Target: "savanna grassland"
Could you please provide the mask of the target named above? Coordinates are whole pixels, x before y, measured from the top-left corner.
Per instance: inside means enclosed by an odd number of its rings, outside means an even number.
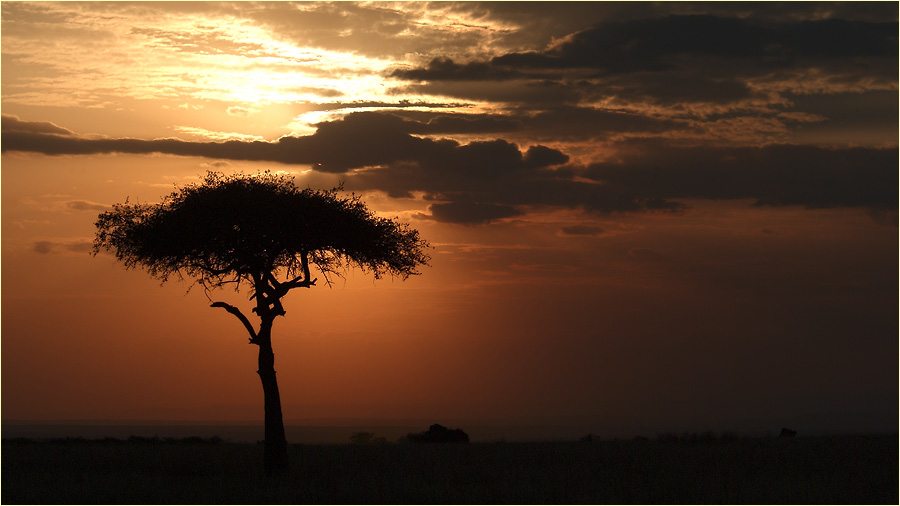
[[[897,435],[776,438],[709,438],[687,437],[579,442],[428,444],[399,443],[289,446],[291,468],[285,476],[266,479],[262,467],[262,446],[200,439],[170,440],[135,438],[128,440],[4,440],[2,446],[2,500],[3,504],[34,503],[225,503],[248,504],[271,503],[463,503],[592,503],[815,503],[898,504],[898,439]]]

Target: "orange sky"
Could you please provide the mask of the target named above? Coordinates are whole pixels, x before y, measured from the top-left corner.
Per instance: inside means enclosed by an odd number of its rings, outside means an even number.
[[[232,172],[285,171],[301,186],[330,187],[342,181],[378,212],[411,223],[433,246],[431,266],[404,282],[349,272],[344,283],[293,292],[285,299],[286,317],[275,321],[274,346],[285,419],[424,419],[453,424],[457,421],[588,423],[599,433],[624,425],[676,430],[774,430],[791,423],[813,429],[880,430],[897,427],[897,4],[836,5],[576,3],[563,10],[549,4],[330,4],[2,3],[2,414],[3,420],[263,420],[255,351],[235,318],[211,308],[203,291],[175,281],[163,286],[142,271],[127,271],[109,255],[89,255],[96,215],[118,201],[152,202],[210,170]],[[210,294],[250,311],[246,293]]]

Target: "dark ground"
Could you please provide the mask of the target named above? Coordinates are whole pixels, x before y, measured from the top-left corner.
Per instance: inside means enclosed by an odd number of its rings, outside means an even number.
[[[517,503],[521,504],[626,503],[898,504],[898,439],[897,435],[770,438],[663,437],[653,440],[535,443],[381,444],[351,445],[290,445],[291,470],[284,477],[269,479],[262,474],[262,446],[203,439],[167,440],[136,438],[129,440],[2,440],[2,504],[78,503],[151,504],[180,503],[320,503],[365,504],[369,503],[464,504]]]

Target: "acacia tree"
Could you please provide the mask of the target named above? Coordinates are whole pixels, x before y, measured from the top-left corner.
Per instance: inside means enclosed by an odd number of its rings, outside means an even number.
[[[311,278],[311,267],[317,269],[330,287],[332,279],[353,266],[372,273],[376,279],[386,274],[404,279],[418,273],[417,268],[428,263],[427,243],[408,225],[374,215],[357,196],[339,197],[338,189],[326,190],[299,189],[288,177],[268,173],[250,176],[208,172],[202,183],[177,189],[157,204],[118,204],[98,217],[93,252],[109,251],[128,268],[143,268],[164,283],[172,277],[192,279],[206,291],[230,285],[237,290],[247,286],[258,323],[256,327],[240,309],[224,302],[212,302],[211,307],[222,308],[238,318],[250,336],[250,343],[258,346],[258,372],[264,391],[265,427],[264,469],[270,474],[285,470],[288,464],[286,442],[272,346],[272,325],[277,317],[285,315],[282,299],[291,289],[315,287],[318,278]]]

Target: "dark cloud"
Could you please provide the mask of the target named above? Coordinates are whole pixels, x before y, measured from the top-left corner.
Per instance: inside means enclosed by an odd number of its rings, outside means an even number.
[[[585,107],[557,107],[526,116],[522,121],[528,131],[546,135],[551,135],[560,139],[590,139],[608,134],[632,132],[643,135],[656,134],[685,127],[684,122],[662,118],[657,118],[625,111]]]
[[[559,106],[536,112],[527,109],[510,111],[502,115],[453,113],[414,111],[398,111],[393,114],[421,123],[412,133],[421,134],[477,134],[522,132],[534,137],[542,137],[557,140],[577,140],[592,139],[610,134],[631,132],[645,135],[649,133],[658,133],[686,127],[685,123],[681,121],[657,118],[625,111],[587,107]]]
[[[892,16],[881,22],[829,18],[814,20],[799,18],[775,21],[770,17],[726,17],[706,14],[672,15],[622,21],[605,21],[558,39],[544,49],[503,54],[490,59],[459,62],[446,58],[435,58],[424,67],[395,70],[390,76],[420,82],[407,88],[414,91],[475,99],[528,103],[537,100],[544,102],[576,103],[583,98],[599,98],[612,95],[625,99],[674,104],[686,101],[724,103],[755,97],[765,99],[767,95],[748,86],[748,78],[764,79],[776,72],[807,70],[815,72],[818,78],[840,80],[866,88],[874,85],[887,86],[896,81],[897,39],[896,9]],[[579,79],[588,79],[589,83],[583,90],[574,84]],[[803,79],[792,73],[790,80]]]
[[[700,72],[695,69],[681,70],[672,70],[665,73],[665,78],[651,73],[625,74],[611,76],[604,80],[603,93],[632,101],[647,102],[670,105],[676,105],[687,102],[699,102],[715,104],[728,104],[755,97],[763,98],[763,95],[753,91],[744,80],[735,74],[710,76],[708,72]]]
[[[539,145],[529,147],[524,157],[524,161],[525,167],[536,169],[563,164],[569,161],[568,156],[558,150]]]
[[[470,100],[500,103],[518,103],[529,104],[532,108],[540,109],[549,105],[578,103],[583,96],[582,90],[570,84],[548,79],[540,80],[515,79],[505,81],[437,80],[419,84],[411,84],[391,89],[390,93],[398,95],[403,94],[418,94],[454,97]]]
[[[79,242],[68,243],[63,245],[64,250],[69,252],[76,253],[87,253],[92,251],[93,247],[93,243],[90,241],[77,241]]]
[[[808,58],[841,59],[857,57],[880,57],[897,58],[897,21],[880,23],[834,19],[779,23],[704,15],[672,15],[667,17],[604,23],[572,34],[546,50],[511,53],[495,57],[488,61],[474,61],[462,65],[445,58],[434,59],[424,68],[399,70],[393,73],[395,77],[420,80],[454,80],[495,79],[526,76],[537,70],[594,69],[601,75],[633,72],[674,70],[685,64],[683,57],[711,57],[750,60],[770,66],[778,66]]]
[[[90,139],[33,132],[19,120],[16,131],[3,132],[3,150],[36,151],[49,154],[80,154],[114,152],[143,153],[157,152],[233,160],[257,160],[312,165],[318,171],[344,174],[347,190],[381,190],[393,197],[410,197],[420,193],[433,202],[430,218],[440,221],[474,224],[515,216],[533,207],[550,206],[600,213],[629,212],[682,212],[685,208],[679,199],[756,199],[756,205],[822,207],[853,206],[887,210],[898,206],[897,148],[885,149],[863,148],[830,149],[795,145],[773,145],[761,147],[677,147],[657,139],[626,142],[613,160],[582,167],[571,164],[568,156],[557,149],[536,145],[524,149],[502,138],[463,144],[451,139],[434,139],[415,135],[433,128],[427,123],[382,113],[355,113],[333,122],[321,123],[314,135],[283,138],[276,142],[247,142],[197,143],[178,140]],[[71,205],[75,209],[93,209],[94,204],[80,201]]]
[[[830,144],[885,145],[895,144],[900,136],[898,112],[900,105],[896,88],[892,90],[872,91],[864,93],[806,94],[788,94],[784,96],[792,101],[792,110],[798,112],[824,115],[824,120],[794,126],[795,138],[800,142],[825,142]]]
[[[141,154],[154,153],[162,153],[186,156],[201,156],[213,158],[224,158],[242,160],[263,160],[270,159],[274,161],[278,158],[277,144],[261,142],[248,143],[239,141],[229,141],[222,143],[201,143],[184,141],[177,139],[164,139],[148,140],[125,138],[90,139],[79,137],[65,137],[37,132],[9,131],[4,130],[3,134],[2,151],[20,151],[37,152],[49,155],[123,153]]]
[[[30,151],[53,155],[62,154],[135,153],[158,153],[226,159],[271,161],[289,164],[314,164],[316,169],[325,172],[342,173],[351,169],[409,162],[432,167],[436,170],[457,170],[469,176],[489,178],[518,168],[565,163],[568,159],[564,154],[549,148],[532,146],[524,155],[516,145],[502,140],[472,142],[463,146],[454,140],[422,138],[410,134],[426,132],[430,126],[389,114],[375,113],[354,113],[336,121],[317,124],[317,131],[312,135],[301,137],[284,137],[275,142],[250,141],[190,142],[177,139],[142,140],[138,139],[91,139],[50,135],[21,125],[32,123],[17,121],[13,130],[3,132],[2,151]]]
[[[464,211],[474,213],[484,211],[491,217],[489,211],[498,210],[486,204],[521,210],[529,207],[544,206],[578,209],[599,213],[653,211],[676,212],[684,209],[683,205],[658,198],[647,198],[639,196],[623,185],[599,184],[574,179],[575,169],[568,167],[550,167],[526,162],[527,156],[520,160],[507,150],[506,164],[498,154],[505,141],[496,142],[475,147],[470,155],[492,152],[495,157],[490,165],[483,159],[474,166],[441,163],[398,164],[358,173],[347,179],[347,188],[353,190],[381,190],[394,197],[409,197],[418,192],[424,193],[426,199],[458,204],[440,217],[444,222],[456,217],[463,219]],[[538,150],[529,152],[538,160],[543,156]],[[474,209],[471,202],[481,203]]]
[[[560,228],[560,232],[564,235],[571,236],[597,236],[604,233],[603,229],[594,225],[573,225]]]
[[[380,101],[365,101],[339,102],[332,102],[315,105],[311,110],[325,111],[343,109],[358,109],[362,108],[373,109],[385,109],[400,110],[410,108],[445,109],[454,109],[466,107],[467,104],[459,102],[437,102],[405,99],[394,102]]]
[[[53,243],[49,241],[36,241],[33,245],[32,250],[37,253],[46,254],[50,253],[53,249]]]
[[[202,156],[217,159],[271,161],[285,163],[312,164],[317,171],[345,173],[348,190],[382,190],[395,197],[410,197],[417,191],[436,202],[431,214],[435,220],[480,223],[516,215],[518,206],[546,205],[582,208],[598,212],[657,210],[678,210],[680,205],[653,198],[634,197],[625,187],[572,181],[572,171],[559,168],[570,160],[567,155],[553,148],[537,145],[522,151],[516,144],[500,139],[462,144],[450,139],[419,138],[410,132],[428,131],[428,124],[380,113],[355,113],[337,121],[319,124],[316,133],[310,136],[283,138],[273,143],[255,141],[191,142],[174,139],[141,140],[135,139],[93,139],[13,132],[3,134],[3,150],[35,151],[47,154],[146,153],[158,152],[186,156]]]
[[[759,147],[700,147],[678,148],[656,143],[641,143],[618,161],[592,164],[583,176],[608,184],[626,187],[640,197],[670,199],[756,199],[756,205],[786,206],[797,205],[813,208],[857,206],[879,209],[889,209],[898,207],[898,148],[856,148],[834,149],[793,145],[774,145]]]
[[[484,62],[472,62],[465,64],[456,63],[452,59],[444,57],[436,57],[424,68],[406,68],[396,69],[389,73],[389,77],[411,80],[475,80],[479,81],[490,80],[505,80],[515,76],[519,78],[520,74],[510,69]]]
[[[43,134],[70,135],[75,135],[72,131],[58,126],[53,123],[45,121],[22,121],[17,116],[4,114],[0,118],[0,125],[2,125],[2,131],[5,136],[8,133]]]
[[[395,115],[415,121],[419,125],[409,133],[424,134],[482,134],[518,131],[523,128],[523,118],[506,115],[500,115],[469,113],[447,113],[431,111],[395,111]]]
[[[851,21],[840,19],[829,19],[818,21],[806,21],[784,25],[769,44],[778,44],[782,47],[777,52],[788,58],[841,58],[864,57],[881,57],[896,58],[898,54],[897,38],[898,34],[898,27],[895,10],[894,20],[883,22],[871,22]]]
[[[708,14],[723,17],[740,17],[762,21],[779,22],[821,21],[835,19],[851,21],[880,22],[897,19],[897,6],[887,2],[862,1],[858,2],[765,2],[742,1],[738,2],[667,2],[660,7],[667,10],[671,14]]]
[[[420,218],[432,219],[439,222],[473,225],[489,223],[500,219],[518,216],[524,213],[515,208],[507,205],[466,202],[450,202],[452,203],[433,204],[429,206],[430,216],[420,216]]]
[[[574,208],[596,213],[637,212],[680,213],[686,208],[679,200],[692,199],[732,200],[753,198],[758,206],[803,206],[807,208],[842,207],[861,207],[871,209],[896,209],[898,201],[897,149],[854,148],[832,149],[791,145],[776,145],[761,147],[677,147],[658,142],[633,143],[633,150],[621,153],[616,161],[592,164],[582,170],[575,166],[557,167],[541,165],[531,168],[523,164],[513,171],[496,170],[492,173],[468,173],[461,167],[419,165],[385,167],[359,174],[348,180],[348,184],[358,189],[379,189],[396,196],[408,196],[417,191],[435,200],[446,202],[476,202],[510,207],[521,211],[534,206]]]
[[[490,63],[501,67],[517,69],[556,69],[589,68],[608,73],[669,70],[676,67],[667,57],[678,54],[713,55],[733,57],[758,57],[763,55],[759,34],[742,20],[717,18],[710,16],[671,16],[665,18],[603,23],[595,27],[574,34],[561,43],[546,50],[515,53],[495,57]]]
[[[889,2],[582,2],[535,2],[505,1],[501,2],[462,2],[453,6],[456,11],[476,14],[480,17],[501,22],[512,22],[521,27],[518,31],[502,34],[503,38],[510,41],[515,45],[522,46],[524,41],[547,40],[592,25],[611,20],[626,21],[665,17],[671,15],[711,15],[719,17],[734,17],[759,21],[780,22],[793,22],[829,19],[841,19],[855,21],[880,22],[897,19],[897,6]]]

